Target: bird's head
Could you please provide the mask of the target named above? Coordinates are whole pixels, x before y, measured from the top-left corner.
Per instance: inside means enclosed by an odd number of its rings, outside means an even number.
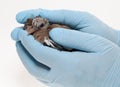
[[[43,18],[37,16],[37,17],[34,18],[32,22],[32,24],[33,28],[37,30],[43,28],[48,28],[49,24],[49,21],[47,19]]]

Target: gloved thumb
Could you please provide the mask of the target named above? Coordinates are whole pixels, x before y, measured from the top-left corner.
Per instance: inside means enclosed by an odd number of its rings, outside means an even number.
[[[103,52],[107,50],[112,48],[115,44],[108,40],[102,37],[92,34],[82,32],[75,30],[71,30],[60,28],[54,28],[56,29],[52,29],[49,34],[50,34],[50,37],[57,43],[65,47],[71,48],[84,51],[89,52]]]

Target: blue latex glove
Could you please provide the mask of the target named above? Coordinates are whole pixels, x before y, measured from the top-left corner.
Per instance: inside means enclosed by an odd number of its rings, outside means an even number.
[[[119,79],[120,77],[120,49],[117,45],[113,43],[115,41],[111,39],[109,40],[93,34],[86,33],[79,31],[73,30],[57,29],[53,29],[50,33],[51,38],[58,43],[64,46],[77,49],[79,50],[83,50],[84,52],[79,51],[73,52],[68,52],[60,51],[44,46],[37,41],[30,35],[27,34],[27,32],[21,29],[17,28],[12,33],[12,38],[17,41],[16,45],[17,49],[17,51],[23,63],[30,73],[36,77],[36,78],[53,87],[119,87],[120,85]],[[52,15],[51,12],[55,12],[57,15],[60,11],[47,11],[47,13],[43,10],[36,10],[34,11],[26,11],[19,14],[18,13],[17,19],[18,17],[19,22],[24,23],[26,19],[26,16],[31,17],[39,15],[45,15],[43,16],[47,18],[50,17],[49,19],[53,22],[59,22],[59,23],[64,19],[63,23],[66,24],[70,25],[71,27],[75,29],[74,26],[74,22],[69,19],[72,19],[72,16],[67,19],[64,17],[62,19],[62,15],[60,18],[60,14],[56,16]],[[68,13],[72,11],[63,11],[63,16],[67,15],[64,13]],[[79,15],[77,14],[81,12],[71,12],[74,14]],[[53,20],[51,17],[55,16],[56,20]],[[115,33],[114,30],[109,30],[114,33]],[[82,21],[80,22],[80,26]],[[115,37],[113,36],[111,35],[111,37]],[[73,18],[76,17],[75,15]]]
[[[119,45],[120,47],[120,38],[119,40],[120,35],[119,32],[114,29],[113,29],[94,16],[91,14],[87,12],[74,11],[68,10],[50,10],[38,9],[36,10],[31,10],[23,11],[17,14],[16,19],[19,23],[25,23],[28,18],[32,18],[36,16],[39,16],[49,19],[50,22],[65,24],[69,26],[73,29],[84,32],[94,34],[99,35],[110,40],[115,43]]]

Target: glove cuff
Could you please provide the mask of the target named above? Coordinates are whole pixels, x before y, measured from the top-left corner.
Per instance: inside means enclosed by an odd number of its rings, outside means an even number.
[[[101,87],[120,87],[120,54],[119,57],[118,57],[110,70],[110,71],[104,81]]]

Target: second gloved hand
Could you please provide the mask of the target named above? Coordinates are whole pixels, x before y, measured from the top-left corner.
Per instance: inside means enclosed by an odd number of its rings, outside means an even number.
[[[46,84],[51,86],[52,87],[119,87],[120,85],[120,81],[119,83],[120,77],[120,49],[117,45],[110,41],[106,39],[96,35],[82,32],[74,30],[68,30],[57,28],[59,29],[53,29],[50,33],[51,38],[56,42],[63,46],[73,48],[78,50],[79,51],[71,52],[61,51],[51,48],[44,46],[38,42],[30,35],[28,35],[26,31],[18,28],[19,29],[15,29],[12,33],[12,38],[14,38],[17,42],[16,47],[17,45],[17,51],[23,63],[29,72],[38,79]]]

